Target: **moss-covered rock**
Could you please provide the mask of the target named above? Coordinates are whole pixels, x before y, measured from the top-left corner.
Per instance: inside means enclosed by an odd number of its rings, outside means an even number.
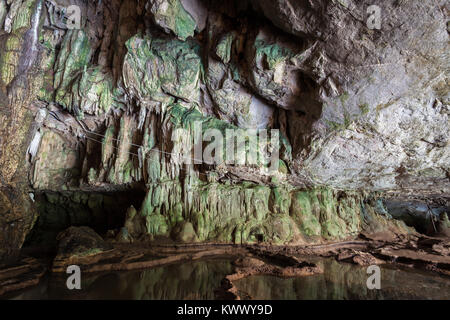
[[[81,173],[79,169],[80,160],[77,148],[73,146],[60,135],[50,130],[43,130],[38,152],[34,164],[31,178],[34,188],[42,190],[57,190],[63,185],[73,186],[78,184],[78,180]]]
[[[267,28],[265,29],[260,29],[256,37],[250,39],[252,45],[247,47],[246,54],[246,60],[248,65],[247,78],[249,83],[258,94],[280,107],[287,109],[293,109],[302,108],[302,105],[306,102],[304,94],[306,88],[302,88],[305,84],[300,84],[299,79],[301,76],[300,64],[302,51],[300,46],[284,41],[283,37],[278,37],[273,30]]]
[[[78,80],[72,85],[71,89],[73,100],[72,104],[78,108],[81,112],[92,115],[99,115],[108,112],[110,108],[114,105],[114,95],[111,75],[102,71],[99,66],[87,70],[81,74]]]
[[[91,58],[92,51],[88,36],[86,34],[84,30],[69,30],[65,36],[61,45],[61,50],[59,51],[55,66],[54,82],[55,94],[54,100],[66,109],[72,112],[77,116],[82,117],[83,113],[80,109],[80,102],[74,94],[77,94],[78,87],[72,88],[72,84],[78,80],[87,69]]]
[[[185,9],[179,0],[149,0],[149,11],[153,16],[154,22],[167,32],[173,32],[179,39],[184,40],[193,35],[197,27],[197,24],[193,17]]]
[[[224,16],[216,13],[211,13],[211,18],[208,22],[208,42],[209,54],[205,81],[214,104],[217,113],[220,118],[243,128],[266,128],[271,126],[274,109],[251,92],[246,84],[246,80],[242,76],[245,72],[239,57],[244,54],[244,48],[243,44],[245,36],[239,33],[239,31],[229,29],[229,23]]]
[[[148,37],[143,38],[136,36],[127,41],[128,52],[125,58],[124,65],[124,80],[126,88],[137,97],[144,101],[151,100],[161,102],[169,103],[174,101],[173,97],[179,98],[191,102],[198,101],[200,92],[200,81],[203,71],[199,45],[192,40],[184,42],[172,39],[171,40]]]
[[[307,242],[336,241],[355,237],[366,229],[396,233],[408,233],[406,226],[380,214],[375,207],[377,201],[371,197],[353,192],[340,192],[327,189],[297,190],[290,191],[284,187],[269,187],[246,183],[235,185],[228,185],[215,182],[211,183],[197,182],[193,184],[185,184],[183,188],[180,183],[174,180],[150,186],[146,197],[138,214],[145,220],[142,235],[148,234],[152,236],[172,236],[174,240],[185,241],[215,241],[229,243],[249,243],[262,242],[278,244],[297,244]]]

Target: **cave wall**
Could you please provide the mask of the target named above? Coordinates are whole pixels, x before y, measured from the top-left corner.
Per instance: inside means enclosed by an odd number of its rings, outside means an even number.
[[[29,196],[31,190],[28,180],[29,163],[26,162],[26,156],[34,128],[34,113],[28,108],[36,98],[36,94],[42,83],[38,67],[42,61],[38,46],[38,41],[44,8],[43,1],[1,1],[0,8],[0,22],[2,26],[2,31],[0,35],[0,45],[1,49],[0,62],[1,77],[0,82],[0,241],[1,245],[0,254],[19,248],[23,243],[37,216],[33,203]]]
[[[448,199],[450,193],[448,63],[448,4],[444,1],[383,1],[378,4],[383,12],[381,30],[371,30],[366,25],[368,1],[246,1],[158,0],[138,1],[130,0],[88,1],[0,0],[1,45],[0,168],[0,242],[11,248],[20,247],[37,217],[34,194],[41,191],[109,191],[146,189],[147,197],[141,206],[129,210],[128,228],[119,235],[126,240],[140,237],[190,233],[198,241],[246,242],[251,241],[285,242],[343,239],[367,228],[375,232],[379,227],[369,227],[367,220],[381,221],[389,216],[380,211],[372,192],[398,191],[404,194],[430,194]],[[185,165],[181,156],[189,150],[195,122],[201,122],[204,129],[280,129],[280,162],[278,172],[267,172],[264,166]],[[68,5],[78,5],[81,14],[80,28],[68,28],[63,19]],[[174,140],[173,133],[181,127],[189,133]],[[392,222],[379,222],[387,229],[397,226]]]

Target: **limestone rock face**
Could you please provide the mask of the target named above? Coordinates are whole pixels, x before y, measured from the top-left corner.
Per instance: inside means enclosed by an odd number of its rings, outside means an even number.
[[[0,20],[1,24],[0,41],[1,52],[0,57],[0,249],[0,257],[20,247],[24,241],[27,234],[32,227],[36,219],[36,212],[29,196],[29,184],[27,180],[29,165],[26,160],[30,145],[33,140],[35,127],[33,122],[34,114],[28,108],[36,96],[42,83],[42,73],[34,67],[42,63],[39,53],[40,18],[43,11],[43,0],[38,1],[2,1],[0,8]],[[29,74],[35,70],[35,77]]]
[[[167,32],[171,32],[182,40],[194,35],[195,31],[202,31],[205,27],[207,16],[207,10],[201,0],[149,0],[147,3],[147,8],[150,12],[156,24],[162,28]]]
[[[200,95],[200,80],[202,69],[202,63],[200,55],[200,48],[197,43],[189,41],[184,41],[175,40],[169,41],[162,39],[145,38],[133,37],[127,43],[128,53],[125,58],[124,65],[124,78],[125,86],[129,92],[135,94],[140,101],[159,101],[167,103],[174,102],[176,98],[189,102],[198,102]]]
[[[378,5],[381,13],[380,30],[367,28],[369,17],[367,10],[373,3],[369,1],[300,1],[278,0],[274,1],[252,1],[255,6],[278,27],[304,41],[307,48],[295,64],[311,82],[318,108],[314,111],[306,109],[303,105],[310,107],[315,103],[295,102],[295,109],[304,111],[320,118],[312,125],[310,150],[298,163],[298,170],[310,172],[314,182],[343,186],[382,189],[391,189],[408,187],[433,188],[448,192],[449,141],[448,94],[448,31],[444,14],[449,5],[444,2],[384,1]],[[294,90],[287,81],[283,81],[284,88]],[[292,118],[292,123],[302,123],[301,119]],[[303,152],[294,145],[294,151]],[[296,130],[292,130],[291,137],[296,135]]]
[[[137,190],[146,194],[141,206],[125,204],[124,225],[119,234],[119,241],[132,241],[147,237],[170,236],[182,241],[301,243],[344,239],[365,231],[404,234],[412,230],[392,218],[382,199],[398,196],[423,196],[442,209],[447,207],[450,196],[449,50],[448,5],[447,1],[387,0],[374,5],[368,0],[311,1],[273,0],[212,1],[208,0],[105,0],[101,1],[61,0],[0,0],[0,232],[0,245],[19,248],[37,219],[34,194],[41,191],[77,193],[81,192],[115,192]],[[267,129],[273,139],[261,153],[268,154],[279,144],[278,170],[270,172],[261,159],[251,164],[185,163],[185,157],[195,158],[193,138],[211,131],[222,134],[239,129]],[[64,23],[70,3],[80,7],[80,28],[73,28]],[[444,214],[439,225],[447,225]]]

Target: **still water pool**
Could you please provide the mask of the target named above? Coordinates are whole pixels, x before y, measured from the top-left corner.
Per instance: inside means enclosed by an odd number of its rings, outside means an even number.
[[[359,300],[408,299],[450,299],[450,278],[414,269],[400,268],[390,265],[381,265],[381,290],[369,290],[366,283],[369,276],[366,267],[361,267],[346,263],[340,263],[332,259],[316,261],[323,268],[324,273],[307,277],[289,278],[279,278],[272,276],[252,276],[235,282],[236,287],[240,290],[242,296],[249,295],[254,299],[312,300]]]
[[[396,267],[386,265],[381,267],[381,290],[368,290],[366,284],[367,276],[365,268],[343,263],[339,263],[331,259],[323,259],[316,261],[324,270],[323,274],[306,277],[284,279],[271,276],[254,276],[234,282],[244,297],[249,296],[255,299],[450,299],[450,278],[414,269],[400,269]],[[223,277],[233,271],[232,261],[221,259],[210,260],[171,265],[143,271],[113,272],[87,275],[82,278],[82,290],[69,291],[66,287],[66,275],[50,276],[45,279],[36,287],[12,294],[3,298],[14,299],[60,299],[64,300],[79,299],[120,299],[131,300],[178,299],[209,300],[215,298],[214,290],[218,288]]]

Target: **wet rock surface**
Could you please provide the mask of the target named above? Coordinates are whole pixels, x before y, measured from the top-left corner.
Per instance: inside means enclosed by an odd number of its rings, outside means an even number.
[[[0,296],[1,296],[7,293],[38,285],[41,279],[46,272],[46,268],[45,263],[29,257],[22,257],[14,262],[0,264]]]
[[[337,257],[337,260],[342,261],[349,261],[358,265],[365,266],[376,265],[384,263],[383,261],[376,258],[371,254],[369,253],[354,250],[350,249],[340,253]]]

